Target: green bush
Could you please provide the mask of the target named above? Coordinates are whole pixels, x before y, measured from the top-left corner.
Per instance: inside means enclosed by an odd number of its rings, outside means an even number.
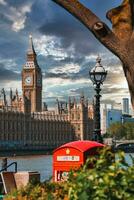
[[[134,123],[132,122],[124,122],[126,123],[115,122],[114,124],[113,122],[107,130],[107,132],[106,136],[109,137],[113,137],[118,140],[123,139],[131,140],[134,139]]]
[[[70,171],[69,178],[67,182],[55,183],[51,182],[51,181],[39,184],[35,186],[33,185],[29,185],[21,190],[14,193],[7,197],[6,199],[10,200],[14,199],[15,200],[56,200],[134,200],[134,160],[132,165],[130,166],[126,163],[124,153],[122,152],[118,153],[116,160],[114,155],[109,148],[105,148],[100,154],[99,158],[91,157],[83,167],[77,171]]]

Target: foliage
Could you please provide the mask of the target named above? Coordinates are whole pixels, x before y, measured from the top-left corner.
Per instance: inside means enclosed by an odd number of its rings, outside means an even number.
[[[118,122],[111,124],[111,125],[108,129],[107,131],[109,136],[112,137],[114,137],[116,139],[134,139],[134,123],[132,122],[126,122],[122,124],[123,123]]]
[[[110,149],[106,148],[100,154],[99,158],[91,157],[83,167],[77,171],[71,171],[67,182],[56,183],[50,182],[41,183],[35,186],[29,185],[26,187],[7,197],[6,200],[46,200],[133,200],[134,194],[134,160],[132,166],[128,166],[125,160],[123,152],[118,153],[118,159],[115,160],[115,156]]]

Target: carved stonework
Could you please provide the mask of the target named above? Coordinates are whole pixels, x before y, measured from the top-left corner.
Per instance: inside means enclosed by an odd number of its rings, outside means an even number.
[[[36,53],[34,49],[32,38],[30,35],[29,42],[29,48],[27,54],[27,59],[26,63],[23,68],[22,73],[22,83],[23,97],[25,97],[30,101],[29,106],[31,107],[28,109],[32,111],[30,112],[41,112],[42,110],[42,73],[40,68],[37,62]],[[25,105],[26,100],[24,103],[24,107],[29,105]],[[28,110],[26,109],[24,108],[24,110]]]

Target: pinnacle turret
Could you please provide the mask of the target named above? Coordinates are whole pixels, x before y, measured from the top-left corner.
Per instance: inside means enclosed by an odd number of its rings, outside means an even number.
[[[38,68],[39,67],[37,61],[37,56],[34,48],[32,36],[33,35],[29,35],[29,44],[27,52],[27,60],[25,66],[24,64],[24,68]]]
[[[28,54],[36,54],[36,51],[35,53],[33,42],[32,35],[29,35],[29,41]]]

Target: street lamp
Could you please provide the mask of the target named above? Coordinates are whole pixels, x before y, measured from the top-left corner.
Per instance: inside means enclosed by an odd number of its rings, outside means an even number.
[[[106,78],[107,74],[107,70],[106,72],[105,70],[101,63],[101,58],[98,56],[96,60],[96,64],[95,66],[89,73],[90,78],[95,86],[95,89],[96,93],[94,97],[95,97],[94,108],[94,129],[93,138],[94,140],[102,143],[102,139],[100,127],[100,97],[101,97],[100,93],[101,89],[100,87],[103,83]]]

